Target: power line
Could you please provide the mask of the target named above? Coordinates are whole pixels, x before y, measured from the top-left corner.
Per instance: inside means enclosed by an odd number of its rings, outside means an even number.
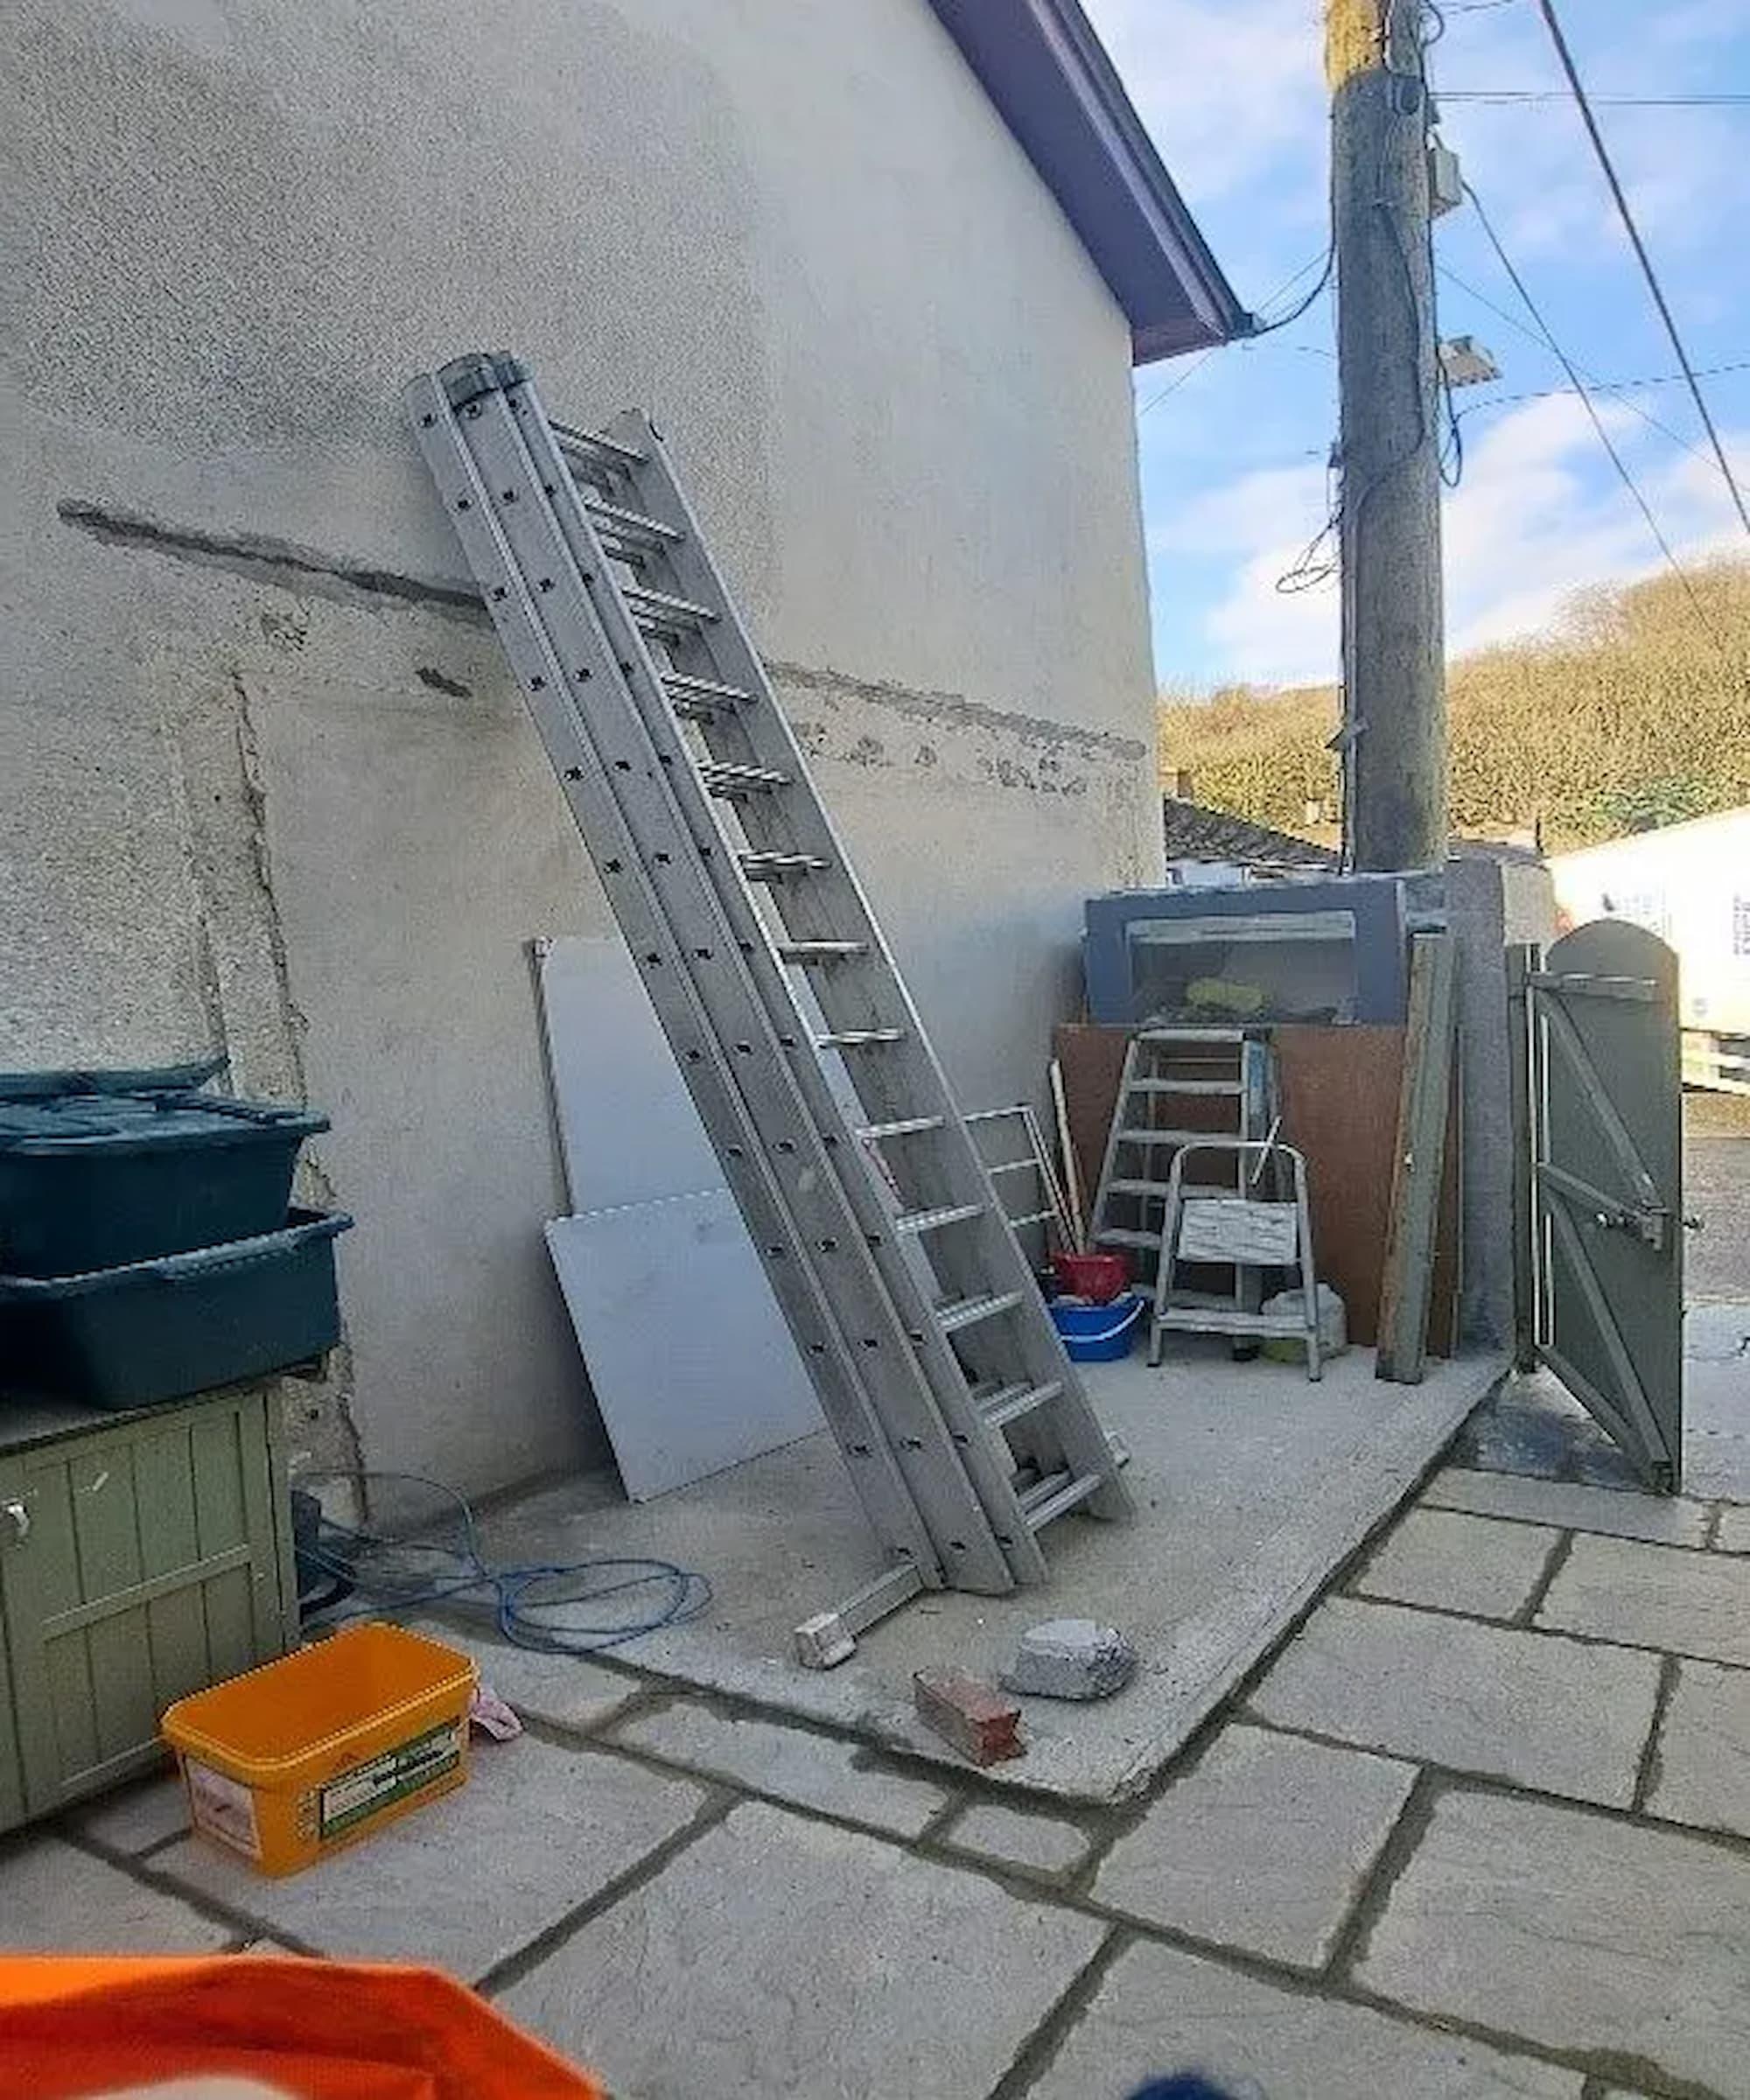
[[[1713,625],[1688,573],[1679,563],[1644,496],[1606,429],[1580,373],[1558,341],[1520,274],[1508,255],[1474,187],[1466,182],[1464,188],[1490,245],[1542,335],[1543,341],[1559,361],[1584,405],[1600,441],[1621,481],[1633,499],[1663,557],[1681,583],[1699,625],[1734,673],[1739,669],[1730,650]]]
[[[1548,351],[1550,347],[1550,340],[1444,263],[1436,262],[1438,273],[1531,342]],[[1649,427],[1697,458],[1708,462],[1709,455],[1686,436],[1656,416],[1626,394],[1620,395],[1621,403]],[[1596,391],[1614,392],[1610,385],[1576,363],[1582,380]]]
[[[1466,405],[1460,413],[1466,414],[1544,399],[1569,397],[1575,390],[1566,386],[1492,396]],[[1684,375],[1680,372],[1659,374],[1648,374],[1613,381],[1588,378],[1595,392],[1620,396],[1635,389],[1684,383]],[[1750,372],[1750,359],[1697,368],[1697,377],[1706,378]],[[1685,445],[1698,457],[1704,457],[1694,445]]]
[[[1560,25],[1552,0],[1536,1],[1614,200],[1676,357],[1687,378],[1690,395],[1712,447],[1721,473],[1746,534],[1750,536],[1750,511],[1737,482],[1670,309],[1603,138]]]
[[[1311,293],[1292,311],[1266,322],[1242,342],[1272,333],[1307,311],[1328,284],[1334,257],[1334,247],[1330,247],[1321,255],[1310,258],[1264,298],[1263,304],[1267,307],[1295,287],[1308,273],[1317,270],[1321,273]],[[1189,382],[1224,346],[1217,344],[1205,349],[1136,411],[1138,421]]]
[[[1642,108],[1734,108],[1750,106],[1750,94],[1725,93],[1662,95],[1595,94],[1590,98],[1593,107]],[[1566,90],[1498,89],[1441,89],[1438,99],[1443,102],[1466,102],[1488,105],[1546,104],[1572,99]]]

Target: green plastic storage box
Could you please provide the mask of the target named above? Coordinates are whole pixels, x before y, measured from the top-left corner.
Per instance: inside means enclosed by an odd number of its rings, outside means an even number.
[[[192,1092],[186,1088],[147,1092],[63,1094],[0,1100],[0,1275],[67,1278],[271,1233],[285,1223],[297,1154],[305,1137],[330,1127],[326,1117],[299,1110]]]
[[[66,1400],[110,1410],[143,1406],[271,1374],[318,1356],[340,1339],[333,1241],[354,1222],[346,1214],[296,1210],[279,1231],[89,1273],[51,1278],[0,1274],[0,1392],[12,1397]]]

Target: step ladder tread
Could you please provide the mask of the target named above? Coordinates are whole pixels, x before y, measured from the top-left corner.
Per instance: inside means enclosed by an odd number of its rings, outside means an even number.
[[[1241,1098],[1246,1089],[1238,1081],[1173,1078],[1152,1076],[1130,1081],[1126,1090],[1129,1094],[1168,1095],[1209,1097]]]

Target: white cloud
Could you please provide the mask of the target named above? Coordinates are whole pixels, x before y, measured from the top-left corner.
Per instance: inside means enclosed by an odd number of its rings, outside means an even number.
[[[1088,9],[1158,149],[1188,195],[1198,201],[1224,196],[1277,168],[1284,158],[1310,158],[1322,156],[1326,110],[1320,32],[1305,0],[1088,0]],[[1278,217],[1287,205],[1285,194],[1275,200]]]
[[[1573,592],[1593,584],[1629,581],[1659,570],[1663,561],[1631,498],[1599,454],[1596,435],[1578,398],[1563,396],[1528,403],[1488,424],[1471,420],[1464,482],[1446,501],[1442,521],[1450,654],[1548,627]],[[1235,679],[1293,684],[1333,677],[1337,659],[1338,598],[1334,585],[1286,597],[1276,586],[1324,520],[1324,472],[1311,466],[1250,472],[1186,503],[1150,536],[1151,555],[1160,566],[1189,551],[1228,557],[1227,584],[1204,617],[1202,640]],[[1600,413],[1681,561],[1744,543],[1724,485],[1712,461],[1673,450],[1619,403],[1600,403]],[[1750,477],[1750,436],[1729,443],[1740,477]],[[1162,669],[1172,671],[1170,637]]]

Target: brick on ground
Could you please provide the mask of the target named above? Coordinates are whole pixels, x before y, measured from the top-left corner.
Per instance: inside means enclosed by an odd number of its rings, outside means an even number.
[[[1656,1656],[1376,1603],[1334,1598],[1322,1604],[1250,1698],[1250,1710],[1264,1720],[1451,1768],[1497,1776],[1524,1786],[1622,1808],[1629,1805],[1656,1704],[1659,1664]]]
[[[1716,1843],[1666,1829],[1610,1819],[1554,1803],[1454,1792],[1438,1802],[1429,1829],[1393,1889],[1356,1975],[1367,1989],[1429,2015],[1472,2023],[1554,2049],[1632,2060],[1656,2067],[1661,2090],[1668,2082],[1736,2100],[1750,2100],[1750,1861]]]

